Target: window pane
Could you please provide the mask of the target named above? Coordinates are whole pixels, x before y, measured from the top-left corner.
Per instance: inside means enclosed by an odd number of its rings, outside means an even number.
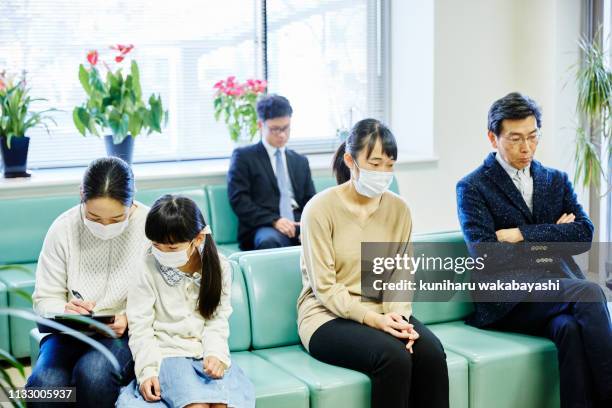
[[[135,0],[79,1],[61,0],[3,0],[0,4],[0,66],[15,70],[26,69],[33,96],[47,98],[49,102],[37,104],[42,108],[51,106],[64,111],[55,115],[58,127],[51,127],[51,137],[41,129],[32,130],[27,136],[32,136],[29,159],[30,167],[85,164],[95,157],[105,155],[103,142],[94,137],[83,138],[78,133],[71,119],[72,109],[86,99],[78,79],[78,64],[84,61],[88,49],[98,49],[107,62],[115,56],[107,46],[117,43],[133,43],[136,47],[133,55],[139,63],[144,98],[153,93],[160,93],[165,107],[170,113],[170,120],[162,134],[141,135],[137,138],[134,159],[138,162],[228,155],[232,147],[225,126],[214,121],[212,104],[213,94],[212,85],[219,79],[235,74],[241,80],[255,75],[257,63],[255,48],[255,0],[202,1],[198,0],[153,1]]]
[[[288,97],[294,108],[292,139],[315,139],[335,137],[336,129],[350,127],[353,122],[367,116],[380,117],[379,101],[368,101],[368,80],[375,65],[375,52],[368,18],[375,19],[375,13],[368,13],[368,0],[328,0],[313,2],[293,0],[269,0],[267,4],[268,26],[268,55],[270,91],[280,93]]]

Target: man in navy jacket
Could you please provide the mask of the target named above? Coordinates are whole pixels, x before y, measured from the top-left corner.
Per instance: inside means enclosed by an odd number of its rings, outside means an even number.
[[[550,291],[539,293],[496,293],[497,301],[484,302],[476,296],[475,311],[468,319],[468,323],[477,327],[497,329],[549,337],[557,345],[560,374],[562,407],[576,407],[607,406],[612,400],[612,330],[605,295],[600,286],[587,280],[571,256],[588,250],[593,236],[593,225],[577,199],[567,174],[544,166],[533,158],[541,137],[541,111],[533,100],[518,93],[511,93],[495,102],[490,109],[488,117],[488,138],[496,152],[490,153],[481,166],[457,183],[458,216],[465,239],[472,252],[479,246],[494,245],[498,250],[493,253],[502,261],[490,263],[494,266],[472,275],[473,280],[479,282],[493,281],[500,277],[521,282],[557,281],[561,284],[558,292]]]
[[[274,248],[299,245],[299,222],[303,208],[315,193],[309,165],[307,158],[286,147],[289,137],[292,112],[292,107],[287,99],[278,95],[269,95],[260,100],[257,105],[257,110],[262,137],[260,142],[249,146],[235,149],[232,156],[228,176],[228,194],[231,205],[239,220],[238,238],[241,250]]]

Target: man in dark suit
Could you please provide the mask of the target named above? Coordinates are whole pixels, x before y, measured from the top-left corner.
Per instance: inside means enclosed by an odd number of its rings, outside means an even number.
[[[480,245],[495,246],[499,262],[490,261],[493,267],[472,275],[473,281],[482,282],[505,277],[520,282],[541,282],[553,279],[559,282],[559,292],[547,291],[540,293],[496,293],[497,298],[487,302],[475,295],[475,311],[468,319],[468,324],[484,328],[491,328],[548,337],[556,344],[558,351],[562,407],[612,406],[612,373],[612,330],[605,295],[598,284],[586,280],[582,272],[571,256],[588,250],[593,236],[593,225],[577,200],[567,174],[554,169],[545,167],[533,158],[540,139],[541,113],[536,103],[531,99],[518,93],[511,93],[495,102],[490,109],[488,117],[488,138],[496,152],[490,153],[481,166],[457,183],[458,216],[465,238],[472,251]]]
[[[302,210],[315,192],[307,157],[285,147],[289,139],[292,111],[289,101],[284,97],[277,95],[269,95],[260,100],[257,105],[257,110],[261,134],[261,141],[253,145],[235,149],[232,156],[228,177],[228,194],[231,205],[239,220],[238,239],[242,250],[274,248],[299,245],[299,223]]]

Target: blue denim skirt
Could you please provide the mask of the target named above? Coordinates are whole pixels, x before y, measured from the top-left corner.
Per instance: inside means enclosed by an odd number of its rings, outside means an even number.
[[[252,383],[240,368],[234,362],[221,379],[213,379],[204,373],[203,360],[183,357],[169,357],[162,360],[159,377],[162,399],[157,402],[152,403],[145,401],[139,391],[137,381],[133,380],[130,384],[122,388],[116,406],[121,408],[144,407],[166,407],[177,408],[196,403],[213,403],[226,404],[231,408],[255,408],[254,388]]]

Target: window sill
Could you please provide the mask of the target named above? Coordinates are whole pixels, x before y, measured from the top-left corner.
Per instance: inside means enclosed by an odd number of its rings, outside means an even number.
[[[225,182],[227,172],[229,165],[229,158],[190,161],[137,164],[133,165],[134,172],[138,189],[146,189],[170,187],[178,187],[209,184],[217,184]],[[0,177],[0,198],[13,198],[29,196],[40,196],[62,194],[76,192],[80,184],[83,173],[85,167],[68,168],[29,170],[32,176],[28,178],[6,179]],[[329,153],[307,154],[313,176],[331,176],[331,163],[333,155]],[[410,165],[436,162],[438,158],[434,156],[426,156],[407,153],[401,153],[395,166],[400,169]]]

